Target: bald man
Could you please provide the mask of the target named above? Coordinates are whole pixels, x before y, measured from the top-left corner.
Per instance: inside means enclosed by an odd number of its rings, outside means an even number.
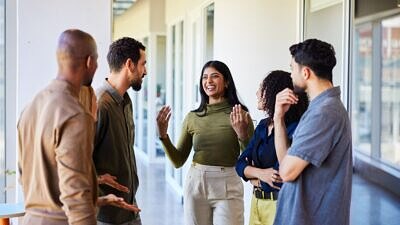
[[[97,67],[97,49],[95,41],[89,34],[79,30],[66,30],[61,35],[58,42],[57,52],[58,72],[57,77],[43,90],[38,93],[22,113],[18,125],[19,151],[19,164],[20,180],[23,190],[25,202],[26,213],[23,224],[31,224],[62,225],[66,224],[81,225],[96,225],[96,215],[95,206],[97,197],[96,178],[93,166],[92,155],[94,139],[94,120],[90,113],[82,107],[78,100],[79,91],[82,85],[90,86]]]

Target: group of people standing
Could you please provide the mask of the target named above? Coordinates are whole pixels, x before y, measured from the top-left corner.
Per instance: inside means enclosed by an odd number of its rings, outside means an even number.
[[[250,225],[286,224],[293,225],[349,224],[352,172],[352,154],[351,129],[348,114],[340,99],[340,88],[332,85],[332,71],[336,63],[335,51],[331,44],[315,39],[310,39],[290,46],[291,60],[291,73],[278,70],[270,72],[262,81],[257,91],[258,109],[263,111],[266,117],[259,122],[255,130],[246,106],[240,102],[230,70],[222,61],[208,61],[201,71],[199,88],[201,99],[199,107],[186,115],[178,143],[174,146],[167,133],[171,110],[169,106],[162,107],[157,117],[157,128],[166,154],[175,167],[181,167],[186,161],[193,147],[194,153],[192,163],[184,183],[184,203],[185,225],[242,225],[244,221],[243,186],[237,175],[254,186],[250,212]]]
[[[290,47],[291,59],[291,73],[278,70],[270,72],[262,81],[257,91],[257,108],[265,113],[265,118],[260,121],[255,130],[248,109],[239,99],[233,77],[227,65],[220,61],[210,61],[205,64],[200,75],[199,88],[201,99],[200,105],[185,116],[179,140],[175,146],[167,134],[169,121],[172,115],[171,107],[163,105],[157,116],[158,134],[167,156],[176,168],[181,167],[188,159],[193,148],[194,153],[191,165],[184,184],[184,207],[185,225],[244,225],[243,185],[240,177],[254,186],[251,207],[250,224],[349,224],[352,168],[351,130],[347,112],[340,100],[340,89],[332,85],[332,70],[336,64],[335,51],[329,43],[314,39],[310,39]],[[139,184],[134,149],[134,125],[131,100],[127,92],[130,87],[137,91],[141,89],[142,80],[146,74],[146,59],[145,46],[131,37],[121,38],[111,44],[107,57],[110,73],[95,94],[90,86],[97,67],[97,51],[95,41],[89,34],[79,30],[66,30],[60,36],[57,51],[58,73],[56,79],[37,95],[22,113],[18,125],[20,182],[23,188],[26,212],[23,224],[91,224],[108,225],[112,224],[137,225],[141,222],[135,196]]]

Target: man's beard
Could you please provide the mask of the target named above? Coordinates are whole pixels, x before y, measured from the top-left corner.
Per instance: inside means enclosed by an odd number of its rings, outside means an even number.
[[[131,84],[131,88],[136,91],[139,91],[141,89],[141,85],[142,86],[140,81],[133,81]]]

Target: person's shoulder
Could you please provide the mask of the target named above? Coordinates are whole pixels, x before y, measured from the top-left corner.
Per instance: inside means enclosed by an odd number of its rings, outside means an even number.
[[[327,119],[331,118],[335,118],[337,119],[341,117],[345,114],[347,114],[347,112],[341,100],[337,98],[331,97],[329,98],[328,98],[319,105],[319,107],[315,107],[316,109],[316,113],[322,114],[327,116],[326,120]]]
[[[195,112],[191,111],[187,113],[184,119],[185,120],[193,120],[197,118],[198,117],[197,113],[198,115],[198,112]]]
[[[268,118],[264,118],[262,119],[261,119],[259,123],[258,122],[257,126],[261,125],[266,126],[266,125]]]
[[[81,104],[80,103],[78,97],[73,95],[73,94],[68,91],[64,90],[45,89],[39,93],[36,97],[34,101],[37,103],[37,99],[43,99],[45,103],[44,105],[49,107],[50,108],[59,109],[64,110],[73,114],[83,112],[85,111]]]
[[[59,113],[68,115],[71,117],[73,117],[77,115],[90,115],[84,108],[77,98],[74,97],[70,95],[63,95],[64,98],[60,98],[60,100],[54,98],[55,104],[57,104],[60,110],[59,109]],[[57,102],[60,101],[59,103]]]
[[[256,130],[265,129],[267,126],[267,118],[263,118],[265,119],[261,119],[257,125],[256,128]]]
[[[267,118],[263,118],[265,119],[261,119],[256,126],[254,131],[254,135],[266,135],[267,127]],[[251,121],[249,122],[253,123],[253,121]]]
[[[320,104],[308,108],[306,112],[303,115],[297,127],[301,127],[300,131],[305,127],[314,127],[320,129],[332,127],[332,128],[338,124],[342,121],[344,121],[348,118],[348,114],[341,101],[338,99],[331,98],[333,99],[328,99]]]
[[[53,116],[53,118],[57,119],[61,124],[73,118],[79,119],[83,121],[92,118],[89,112],[85,110],[81,103],[80,103],[78,98],[65,91],[54,91],[53,93],[49,93],[43,94],[48,102],[42,106],[46,112]]]
[[[96,92],[97,100],[98,107],[101,109],[101,108],[105,108],[112,107],[115,103],[115,102],[110,93],[104,89],[98,89],[100,90]]]

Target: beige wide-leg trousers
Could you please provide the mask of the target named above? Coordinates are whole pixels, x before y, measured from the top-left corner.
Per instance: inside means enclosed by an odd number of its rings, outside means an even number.
[[[187,175],[184,187],[184,205],[185,225],[244,225],[244,220],[243,185],[233,166],[232,167],[210,166],[193,163]]]

